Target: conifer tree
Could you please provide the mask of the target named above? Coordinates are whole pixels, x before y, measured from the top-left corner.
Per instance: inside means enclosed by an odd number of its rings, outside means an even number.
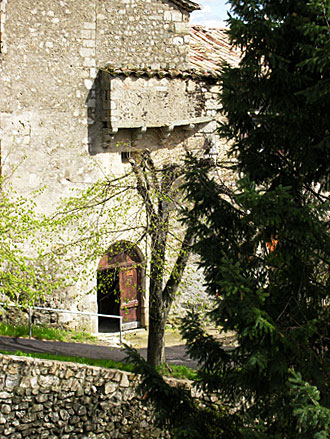
[[[189,395],[181,396],[181,404],[168,403],[170,389],[166,387],[157,393],[150,390],[150,398],[156,400],[163,425],[168,425],[178,438],[190,437],[262,439],[329,438],[330,408],[330,353],[330,310],[329,306],[330,284],[329,184],[330,124],[330,0],[258,0],[254,1],[232,0],[229,35],[233,44],[241,48],[242,58],[239,68],[225,66],[221,80],[222,112],[226,119],[220,126],[219,135],[230,142],[230,155],[237,178],[236,189],[230,194],[210,173],[210,168],[195,160],[189,161],[186,188],[188,199],[196,206],[186,214],[186,220],[198,238],[195,248],[201,257],[209,293],[214,298],[213,322],[223,331],[233,331],[238,343],[229,351],[216,339],[204,333],[196,315],[192,314],[184,319],[182,330],[191,356],[200,362],[199,381],[205,392],[216,392],[223,403],[223,413],[210,405],[208,412],[192,403]],[[181,420],[190,419],[189,426]]]

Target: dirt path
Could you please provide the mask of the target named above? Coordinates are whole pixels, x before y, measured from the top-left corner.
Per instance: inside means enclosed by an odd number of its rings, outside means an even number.
[[[13,352],[20,351],[28,353],[47,353],[66,356],[86,357],[96,359],[110,359],[116,361],[122,361],[125,359],[126,355],[123,349],[109,346],[105,346],[76,343],[69,343],[54,341],[45,341],[39,340],[0,336],[0,350]],[[166,347],[166,358],[168,363],[171,364],[184,365],[191,368],[195,368],[198,364],[186,356],[185,346],[182,344]],[[141,355],[145,358],[147,350],[144,346],[138,349]]]

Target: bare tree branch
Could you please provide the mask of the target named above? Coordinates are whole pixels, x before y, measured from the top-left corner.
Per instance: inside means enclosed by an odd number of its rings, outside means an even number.
[[[141,167],[137,165],[137,164],[132,158],[130,161],[131,166],[136,178],[137,184],[136,188],[138,192],[144,201],[146,207],[147,215],[151,218],[156,218],[156,214],[154,206],[148,190],[144,184],[143,179]]]
[[[143,154],[143,159],[148,166],[149,170],[151,174],[152,181],[155,189],[159,192],[161,191],[161,189],[156,173],[157,175],[157,171],[152,158],[151,159],[151,154],[149,149],[146,149]]]
[[[166,306],[169,307],[173,301],[176,292],[178,288],[184,271],[192,249],[192,245],[194,241],[194,235],[191,228],[188,228],[185,233],[177,259],[173,268],[170,276],[163,291],[163,298],[166,303]]]

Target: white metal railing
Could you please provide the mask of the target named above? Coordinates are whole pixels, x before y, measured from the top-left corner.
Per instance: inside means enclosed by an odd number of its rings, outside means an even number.
[[[33,306],[27,306],[5,303],[0,301],[0,305],[2,305],[5,307],[19,307],[28,310],[29,328],[29,338],[32,338],[32,310],[40,310],[56,312],[90,316],[99,317],[112,318],[119,319],[120,342],[122,345],[122,322],[123,318],[122,316],[94,313],[78,311],[65,310],[53,308]]]

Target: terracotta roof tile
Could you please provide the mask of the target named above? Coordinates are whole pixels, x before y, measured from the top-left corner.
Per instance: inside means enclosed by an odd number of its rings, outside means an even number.
[[[212,28],[208,28],[198,25],[191,26],[190,39],[190,68],[186,70],[172,69],[154,70],[150,68],[144,68],[142,69],[130,67],[118,67],[108,64],[103,70],[107,71],[112,76],[124,75],[124,76],[147,77],[158,77],[203,79],[216,80],[221,72],[222,63],[225,61],[234,66],[237,66],[240,60],[240,54],[238,50],[234,50],[231,46],[225,29]]]
[[[200,5],[199,4],[189,0],[171,0],[171,1],[180,7],[187,10],[188,12],[192,12],[192,11],[201,9]]]
[[[230,44],[226,29],[214,28],[208,28],[199,25],[191,26],[190,39],[190,62],[191,68],[194,68],[200,71],[210,71],[221,72],[221,64],[225,61],[234,66],[238,65],[240,59],[240,55],[239,51],[232,48]]]
[[[185,70],[174,69],[158,70],[153,70],[149,68],[145,68],[141,69],[137,68],[124,68],[122,67],[118,68],[108,63],[102,70],[108,73],[112,76],[116,76],[121,75],[125,76],[146,77],[155,77],[164,78],[162,77],[176,78],[209,79],[213,80],[218,78],[218,72],[215,70],[204,70],[201,68],[197,69],[193,68]]]

